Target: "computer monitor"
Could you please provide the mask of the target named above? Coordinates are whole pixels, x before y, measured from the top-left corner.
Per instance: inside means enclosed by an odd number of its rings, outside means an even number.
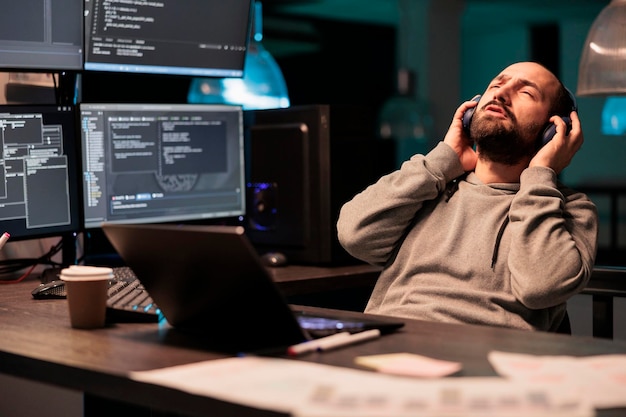
[[[140,2],[85,0],[85,58],[84,69],[88,71],[100,71],[218,77],[242,77],[249,36],[253,0],[163,0],[152,2]]]
[[[81,70],[83,66],[83,1],[73,0],[21,0],[3,2],[0,18],[0,68],[19,71],[50,72],[60,70]]]
[[[76,135],[76,114],[73,106],[41,105],[2,105],[0,109],[0,139],[2,143],[0,159],[0,227],[11,235],[11,240],[19,240],[68,235],[79,232],[81,227],[79,183],[78,177],[79,169]]]
[[[84,229],[100,229],[102,223],[167,223],[234,219],[245,214],[245,181],[243,123],[243,109],[239,106],[191,104],[112,104],[80,103],[79,107],[80,117]]]

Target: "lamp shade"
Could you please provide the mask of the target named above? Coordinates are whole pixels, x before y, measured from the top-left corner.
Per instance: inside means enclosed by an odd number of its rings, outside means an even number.
[[[288,108],[290,104],[286,82],[278,64],[269,51],[265,49],[262,43],[263,36],[262,27],[262,5],[260,1],[256,1],[253,28],[244,66],[244,74],[242,78],[196,78],[192,80],[187,98],[189,103],[210,103],[242,105],[244,110],[252,110],[282,108]]]
[[[585,42],[579,67],[579,74],[577,90],[577,95],[581,96],[600,95],[611,95],[626,94],[626,0],[612,0],[600,13],[592,25]]]

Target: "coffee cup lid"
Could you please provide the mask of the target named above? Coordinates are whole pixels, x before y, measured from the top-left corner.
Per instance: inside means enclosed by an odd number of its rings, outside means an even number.
[[[95,280],[108,279],[113,277],[113,269],[108,267],[89,266],[79,265],[73,265],[68,268],[61,269],[61,279],[66,281],[79,280]]]

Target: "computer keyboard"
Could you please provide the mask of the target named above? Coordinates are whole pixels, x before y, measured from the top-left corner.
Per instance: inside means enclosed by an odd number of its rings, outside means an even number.
[[[112,322],[158,322],[162,316],[160,310],[131,269],[125,266],[113,268],[114,277],[110,280],[108,292],[107,309],[107,321]],[[57,279],[40,285],[31,292],[34,299],[66,298],[66,294],[63,280]]]
[[[114,279],[108,291],[107,310],[107,320],[115,322],[157,322],[160,318],[161,314],[159,309],[132,270],[128,267],[113,267]]]

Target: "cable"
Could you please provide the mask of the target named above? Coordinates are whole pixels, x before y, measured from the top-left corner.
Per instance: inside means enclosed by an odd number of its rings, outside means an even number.
[[[9,274],[19,271],[26,268],[30,268],[27,272],[18,278],[14,279],[4,279],[0,278],[0,284],[16,283],[21,281],[31,274],[34,269],[37,265],[47,265],[59,267],[63,265],[62,264],[51,259],[62,250],[62,238],[59,242],[52,246],[48,252],[37,258],[23,258],[4,260],[0,260],[0,275]]]
[[[20,282],[30,275],[36,266],[38,264],[33,264],[28,271],[18,278],[13,280],[0,280],[0,284],[9,284],[16,283]]]

